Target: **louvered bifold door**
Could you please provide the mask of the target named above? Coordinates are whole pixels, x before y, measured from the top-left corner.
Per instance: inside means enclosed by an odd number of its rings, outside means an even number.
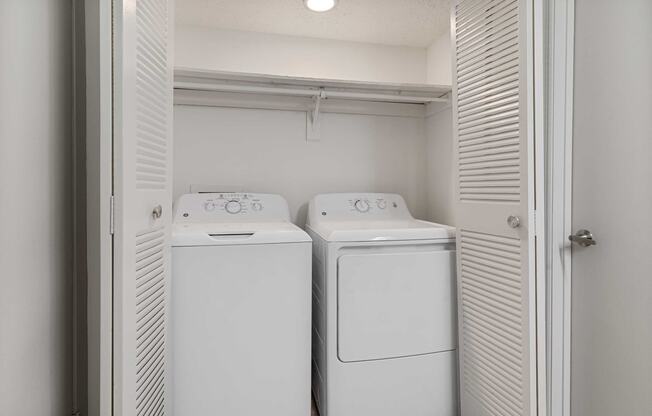
[[[531,41],[532,9],[530,0],[464,0],[456,2],[453,8],[454,70],[454,115],[457,182],[456,203],[457,210],[458,284],[461,407],[463,416],[523,416],[536,414],[536,343],[533,250],[533,186],[532,107]]]
[[[171,2],[167,0],[113,0],[113,70],[114,210],[114,396],[114,415],[127,416],[155,416],[168,414],[168,340],[170,232],[172,203],[171,199],[172,77]]]

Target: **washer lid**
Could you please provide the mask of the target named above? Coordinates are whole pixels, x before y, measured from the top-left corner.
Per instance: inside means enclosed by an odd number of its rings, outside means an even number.
[[[190,223],[173,225],[171,243],[172,247],[193,246],[245,245],[311,242],[310,237],[298,227],[288,222],[251,222],[249,223]]]

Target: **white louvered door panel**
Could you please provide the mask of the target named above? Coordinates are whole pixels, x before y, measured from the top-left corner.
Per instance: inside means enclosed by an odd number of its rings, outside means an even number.
[[[171,223],[172,83],[172,3],[168,0],[114,0],[114,53],[113,69],[114,81],[114,191],[115,197],[114,338],[114,414],[124,416],[155,416],[168,414],[168,327],[170,255],[169,238]],[[160,217],[153,213],[160,206]]]
[[[454,68],[454,112],[456,144],[458,232],[458,275],[461,407],[463,416],[536,416],[536,355],[534,246],[533,221],[534,200],[533,196],[532,69],[532,0],[458,0],[453,8]],[[520,217],[520,226],[512,229],[506,219],[511,216]]]

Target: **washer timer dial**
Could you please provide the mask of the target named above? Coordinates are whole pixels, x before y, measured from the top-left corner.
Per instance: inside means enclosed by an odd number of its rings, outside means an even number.
[[[242,211],[242,206],[240,202],[236,200],[229,200],[225,205],[225,211],[231,214],[236,214]]]
[[[354,205],[355,209],[359,212],[364,213],[368,212],[370,208],[368,201],[362,200],[360,199],[355,201]]]

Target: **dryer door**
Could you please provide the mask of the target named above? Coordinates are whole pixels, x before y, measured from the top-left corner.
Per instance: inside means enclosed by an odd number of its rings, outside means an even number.
[[[454,284],[455,256],[454,251],[434,250],[430,251],[342,255],[338,260],[338,355],[341,361],[348,362],[393,358],[430,353],[455,349],[455,291]]]

